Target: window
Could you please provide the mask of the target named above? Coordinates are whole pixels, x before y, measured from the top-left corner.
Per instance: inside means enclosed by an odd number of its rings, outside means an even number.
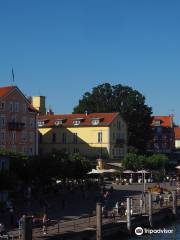
[[[73,143],[76,144],[77,144],[77,139],[78,141],[77,134],[78,133],[73,133]]]
[[[9,105],[9,111],[12,112],[13,112],[13,102],[10,102]]]
[[[122,148],[114,148],[114,151],[113,152],[115,157],[122,157],[124,154],[124,149]]]
[[[113,140],[115,140],[115,133],[113,131]]]
[[[75,126],[78,125],[83,121],[84,121],[84,118],[75,118],[73,121],[73,123]]]
[[[14,104],[14,110],[15,112],[19,112],[19,104],[20,103],[16,102]]]
[[[75,125],[79,125],[80,124],[80,120],[74,120],[73,123]]]
[[[44,121],[38,121],[38,127],[42,127],[44,125]]]
[[[34,132],[30,132],[30,141],[33,142],[34,140]]]
[[[98,132],[98,143],[102,143],[102,132]]]
[[[121,129],[121,121],[117,121],[117,128],[120,129]]]
[[[11,118],[12,123],[13,122],[16,122],[16,115],[13,115]]]
[[[33,147],[30,147],[29,150],[29,155],[32,156],[33,154]]]
[[[56,143],[56,133],[52,133],[52,143]]]
[[[153,123],[154,126],[160,126],[161,125],[161,121],[159,120],[155,120]]]
[[[73,150],[74,153],[79,153],[79,149],[78,148],[74,148],[74,152]]]
[[[0,111],[4,111],[5,109],[5,103],[6,102],[2,101],[0,103]]]
[[[12,131],[12,133],[11,137],[12,143],[15,143],[16,141],[16,132],[14,131]]]
[[[0,133],[0,143],[4,142],[5,140],[5,133],[6,132],[2,131]]]
[[[92,125],[98,125],[100,121],[99,119],[93,119],[92,121]]]
[[[66,144],[66,133],[63,133],[62,136],[62,143],[65,144]]]
[[[26,131],[22,131],[21,136],[21,140],[24,142],[26,142],[27,138],[27,132]]]
[[[26,113],[27,111],[27,105],[25,104],[23,104],[23,113]]]
[[[56,127],[57,126],[62,125],[65,120],[66,119],[57,119],[55,122]]]
[[[32,118],[30,118],[29,122],[30,120],[30,127],[34,127],[35,123],[34,119]]]
[[[0,126],[1,128],[5,127],[5,116],[1,116],[0,119]]]
[[[24,125],[25,128],[27,125],[27,118],[25,117],[22,118],[22,122]]]

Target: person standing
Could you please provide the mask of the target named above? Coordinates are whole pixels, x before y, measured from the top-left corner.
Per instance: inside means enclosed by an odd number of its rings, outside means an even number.
[[[42,222],[43,224],[43,228],[42,231],[43,229],[43,234],[47,234],[47,228],[48,218],[46,212],[43,216]]]

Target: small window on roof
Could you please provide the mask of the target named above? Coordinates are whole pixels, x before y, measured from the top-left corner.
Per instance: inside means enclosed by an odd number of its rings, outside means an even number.
[[[153,123],[154,126],[161,126],[161,121],[159,120],[155,120]]]
[[[98,125],[100,122],[101,121],[104,119],[100,117],[94,117],[96,118],[92,118],[91,121],[92,125]]]
[[[100,121],[99,119],[92,119],[92,125],[98,125]]]
[[[56,119],[55,122],[56,127],[57,126],[62,125],[65,121],[65,119]]]
[[[38,127],[40,127],[44,125],[45,123],[45,122],[41,120],[39,121],[38,122]]]
[[[79,120],[74,120],[73,123],[74,125],[78,125],[82,122]]]
[[[73,120],[73,124],[76,126],[80,124],[84,119],[85,118],[77,118]]]

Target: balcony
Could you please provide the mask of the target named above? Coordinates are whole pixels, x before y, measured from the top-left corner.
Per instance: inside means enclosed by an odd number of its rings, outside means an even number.
[[[24,129],[25,123],[19,122],[8,122],[8,130],[15,131],[20,131]]]

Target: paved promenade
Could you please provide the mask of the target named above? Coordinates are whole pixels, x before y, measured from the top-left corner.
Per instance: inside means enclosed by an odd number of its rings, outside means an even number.
[[[81,231],[86,228],[95,228],[95,212],[96,203],[99,198],[100,194],[100,190],[91,188],[82,192],[80,189],[76,189],[69,191],[65,191],[61,193],[52,194],[44,196],[44,199],[46,203],[46,207],[49,219],[50,219],[51,225],[48,229],[48,233],[47,236],[43,236],[50,239],[51,236],[64,233],[71,231]],[[112,209],[117,201],[125,201],[126,197],[131,196],[133,197],[134,212],[139,211],[139,198],[144,188],[143,184],[139,184],[123,185],[112,184],[107,182],[105,187],[109,190],[112,185],[114,190],[110,194],[107,205],[108,205],[109,210]],[[39,205],[39,201],[33,198],[29,207],[32,215],[40,215],[43,210],[41,205]],[[27,209],[26,203],[22,203],[16,206],[16,214],[17,220]],[[42,239],[42,227],[38,225],[33,233],[34,235],[33,239]],[[162,187],[172,190],[177,188],[174,186],[170,186],[169,183],[163,183]],[[13,229],[11,228],[10,234],[18,236],[18,231],[15,226]],[[146,189],[150,186],[154,186],[155,182],[151,184],[146,184]],[[107,222],[113,221],[113,219],[109,218],[104,220]]]

